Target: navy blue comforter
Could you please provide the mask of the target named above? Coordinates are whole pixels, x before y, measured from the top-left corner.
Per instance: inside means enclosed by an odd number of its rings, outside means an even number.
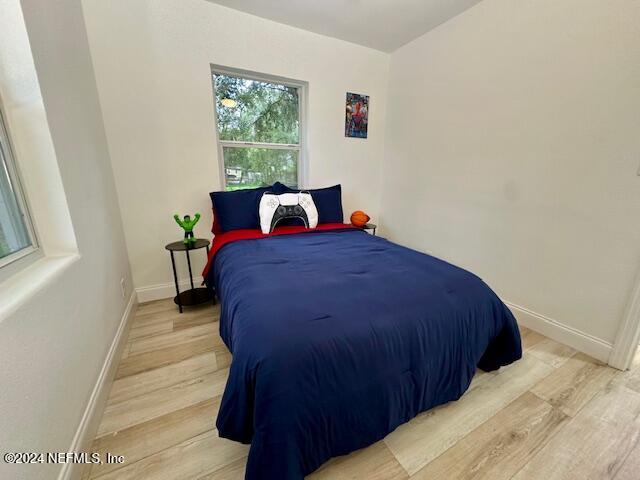
[[[331,457],[344,454],[372,444],[420,412],[460,397],[467,389],[477,367],[491,371],[521,358],[520,336],[514,317],[489,287],[477,276],[443,261],[353,229],[308,233],[238,241],[224,246],[216,256],[206,280],[217,287],[222,306],[219,332],[234,357],[216,424],[221,436],[251,445],[246,472],[246,479],[301,479]]]

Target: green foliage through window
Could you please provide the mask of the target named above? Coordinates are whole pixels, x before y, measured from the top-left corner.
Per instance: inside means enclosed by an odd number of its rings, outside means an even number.
[[[214,73],[215,95],[218,136],[222,145],[227,189],[249,188],[264,185],[272,185],[276,180],[291,186],[297,186],[298,173],[300,133],[299,116],[299,92],[298,87]]]
[[[17,177],[14,170],[15,166],[13,157],[9,146],[7,133],[4,127],[3,118],[0,113],[0,260],[31,246],[32,242],[25,220],[21,191],[17,187]]]

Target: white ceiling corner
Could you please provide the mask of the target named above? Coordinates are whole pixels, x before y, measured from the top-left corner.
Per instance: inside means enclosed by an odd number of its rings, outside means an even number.
[[[386,52],[390,52],[418,37],[474,5],[481,0],[209,0],[214,3],[285,24]]]

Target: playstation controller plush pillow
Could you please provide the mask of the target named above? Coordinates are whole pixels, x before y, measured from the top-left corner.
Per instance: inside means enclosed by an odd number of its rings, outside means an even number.
[[[310,193],[318,212],[318,224],[329,223],[341,223],[344,221],[341,197],[341,185],[340,184],[330,187],[315,189],[308,189],[304,191]],[[297,191],[279,182],[275,182],[270,191],[278,193],[296,193]]]
[[[266,234],[271,233],[277,224],[284,220],[296,218],[302,220],[306,228],[315,228],[318,223],[318,212],[312,197],[310,193],[302,191],[297,193],[285,193],[279,194],[272,192],[266,192],[262,195],[259,206],[259,214],[262,233]]]

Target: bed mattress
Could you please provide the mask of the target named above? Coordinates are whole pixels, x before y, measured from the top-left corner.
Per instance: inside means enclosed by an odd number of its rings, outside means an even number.
[[[334,228],[267,236],[252,231],[230,232],[215,241],[204,281],[216,289],[221,302],[220,334],[234,357],[216,423],[220,436],[251,445],[246,470],[246,479],[300,480],[330,458],[370,445],[423,411],[460,397],[467,389],[477,368],[491,371],[521,358],[521,340],[514,316],[489,287],[476,275],[446,262],[358,230],[339,225]]]

